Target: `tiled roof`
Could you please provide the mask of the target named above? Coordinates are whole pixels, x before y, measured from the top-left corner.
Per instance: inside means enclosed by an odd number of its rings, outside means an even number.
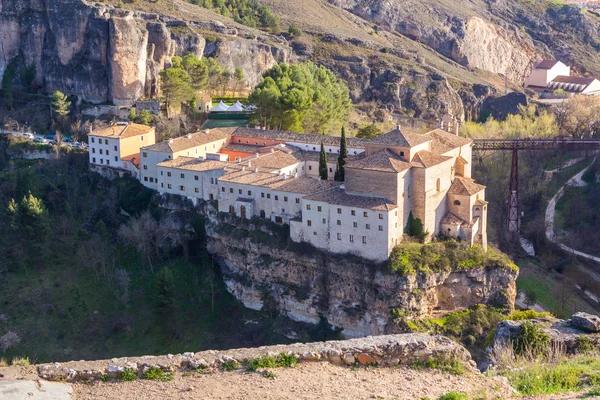
[[[542,60],[534,67],[537,69],[551,69],[560,61],[554,60]]]
[[[453,194],[463,195],[470,196],[478,193],[485,189],[485,186],[475,183],[472,179],[461,177],[456,177],[452,183],[448,193]]]
[[[292,153],[288,153],[284,151],[275,150],[272,152],[258,155],[260,156],[243,162],[251,168],[259,167],[264,168],[280,169],[294,165],[304,161],[301,152],[297,151]]]
[[[319,162],[320,158],[320,151],[301,151],[305,161],[310,161]],[[338,153],[326,153],[328,163],[336,163],[339,155]],[[364,157],[364,153],[356,155],[350,155],[345,159],[347,163],[356,160],[360,159]]]
[[[229,143],[220,150],[225,151],[229,150],[227,151],[243,152],[250,153],[254,154],[259,152],[261,149],[265,148],[265,146],[253,145],[245,144]]]
[[[214,160],[202,160],[197,158],[187,157],[179,157],[174,160],[170,160],[162,162],[156,165],[159,167],[179,169],[186,170],[197,171],[199,172],[220,169],[222,169],[232,164],[227,162]]]
[[[234,133],[235,136],[249,137],[254,138],[260,138],[290,142],[313,144],[320,146],[321,142],[329,146],[340,146],[340,136],[328,136],[316,134],[305,134],[285,131],[265,130],[239,127]],[[363,148],[370,142],[365,139],[360,139],[347,137],[346,143],[349,148]]]
[[[345,167],[350,168],[379,171],[388,172],[395,172],[395,173],[404,171],[410,168],[410,164],[397,155],[389,149],[383,149],[368,156],[348,163]]]
[[[97,136],[111,138],[119,138],[121,139],[138,136],[149,133],[155,128],[148,126],[134,123],[130,123],[126,125],[121,125],[121,124],[109,126],[95,130],[89,135],[93,136]]]
[[[441,220],[441,224],[452,225],[461,225],[466,222],[465,221],[452,213],[448,212]]]
[[[147,150],[163,152],[178,152],[227,138],[237,128],[217,128],[191,134],[168,140],[149,146],[143,147],[143,149]]]
[[[422,150],[417,153],[416,154],[413,159],[413,163],[419,163],[426,168],[432,167],[441,163],[452,159],[452,157],[440,155],[426,150]]]
[[[592,77],[570,76],[561,76],[563,75],[555,77],[548,85],[548,88],[557,89],[559,88],[569,92],[581,92],[586,89],[589,85],[595,81],[596,79]]]
[[[425,134],[432,139],[431,146],[431,151],[438,154],[443,154],[449,151],[462,146],[472,143],[472,140],[452,134],[441,129],[436,129]]]
[[[377,211],[390,211],[397,208],[397,205],[385,198],[351,195],[344,193],[346,192],[338,187],[330,190],[306,197],[305,199],[314,201],[325,202],[330,204],[339,205],[364,209],[369,209]]]
[[[218,179],[222,182],[227,182],[268,188],[273,190],[292,193],[305,194],[310,194],[319,192],[324,190],[328,190],[340,184],[334,181],[319,180],[311,178],[305,176],[296,178],[287,176],[284,180],[284,176],[266,172],[256,172],[252,168],[243,170],[231,171]]]
[[[406,147],[412,147],[426,142],[432,139],[428,136],[409,132],[403,132],[397,128],[395,130],[379,136],[371,140],[371,143],[379,145],[384,145]]]

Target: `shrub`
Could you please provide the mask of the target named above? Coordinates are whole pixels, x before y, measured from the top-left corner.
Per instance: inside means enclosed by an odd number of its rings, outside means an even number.
[[[540,326],[536,325],[529,321],[527,321],[521,325],[521,329],[519,335],[513,340],[513,347],[517,355],[523,355],[528,354],[534,356],[545,354],[548,351],[550,342],[550,337]]]
[[[238,362],[237,362],[234,360],[230,360],[228,361],[224,361],[221,365],[223,369],[223,370],[228,372],[236,370],[239,366]]]
[[[516,310],[509,315],[507,319],[510,320],[516,321],[534,319],[552,317],[554,316],[549,312],[538,312],[534,310],[528,309],[530,310]]]
[[[127,367],[123,371],[119,373],[118,378],[119,380],[124,381],[134,381],[137,379],[137,375],[133,368]]]
[[[8,365],[8,363],[6,359],[4,358],[0,358],[0,367],[7,367]]]
[[[163,370],[157,367],[151,366],[142,376],[142,378],[148,380],[156,380],[166,382],[166,381],[170,381],[174,378],[172,374],[165,374]]]
[[[28,357],[14,357],[11,362],[11,365],[25,367],[30,365],[30,361]]]
[[[578,353],[584,354],[588,354],[592,352],[595,348],[591,340],[588,336],[584,335],[580,335],[577,339],[577,349]]]
[[[455,358],[445,357],[440,358],[430,358],[425,361],[416,361],[410,365],[411,367],[418,370],[427,369],[433,369],[451,373],[455,375],[463,375],[465,371],[463,363],[459,360]]]
[[[439,397],[438,400],[465,400],[467,399],[467,395],[465,393],[452,391],[445,394]]]
[[[255,371],[259,369],[268,368],[281,368],[285,367],[292,368],[296,366],[298,361],[294,355],[282,353],[275,357],[266,355],[248,361],[244,364],[245,368],[249,371]]]
[[[264,371],[263,375],[267,378],[271,379],[275,379],[276,378],[276,374],[274,372],[270,371],[266,370],[268,371]]]

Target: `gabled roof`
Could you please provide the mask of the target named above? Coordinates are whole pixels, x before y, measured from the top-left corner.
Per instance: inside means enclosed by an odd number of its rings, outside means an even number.
[[[474,195],[484,190],[486,187],[482,185],[475,183],[472,179],[461,177],[455,177],[455,178],[448,192],[449,194],[453,194],[469,196]]]
[[[452,150],[472,143],[472,140],[452,134],[441,129],[436,129],[425,134],[432,138],[431,147],[431,151],[438,154],[443,154]]]
[[[370,141],[371,143],[379,145],[391,146],[408,147],[412,147],[426,142],[432,139],[428,135],[424,135],[407,132],[403,132],[397,128],[395,130],[379,136]]]
[[[399,207],[389,200],[381,197],[371,197],[347,194],[345,191],[338,187],[333,189],[309,196],[304,199],[309,200],[323,202],[335,205],[339,205],[364,209],[368,209],[376,211],[390,211]]]
[[[537,69],[552,69],[555,65],[559,63],[559,61],[557,60],[542,60],[534,67]]]
[[[229,137],[236,128],[217,128],[194,133],[168,140],[149,146],[143,147],[143,149],[152,151],[167,152],[173,153],[189,149],[227,138]]]
[[[224,112],[228,111],[229,107],[222,101],[220,101],[217,106],[214,106],[211,110],[211,112]]]
[[[461,225],[466,222],[461,218],[452,213],[448,212],[444,216],[441,221],[441,224],[450,225]]]
[[[256,168],[256,167],[268,169],[279,169],[289,167],[304,161],[302,154],[298,151],[290,153],[273,149],[273,151],[265,154],[260,154],[259,157],[250,159],[242,162],[250,168]]]
[[[421,151],[417,152],[413,159],[413,162],[421,164],[423,167],[428,168],[437,165],[441,163],[452,159],[452,157],[436,154],[426,150]]]
[[[90,135],[91,136],[122,139],[132,137],[143,135],[151,132],[154,128],[149,126],[138,124],[132,123],[127,124],[118,124],[98,129],[93,131]]]
[[[158,167],[171,168],[201,172],[226,168],[230,163],[222,161],[212,160],[206,160],[204,161],[198,158],[186,157],[179,157],[174,160],[170,160],[164,161],[156,165]]]
[[[319,151],[321,142],[322,142],[327,146],[340,146],[340,137],[315,134],[290,132],[288,131],[266,130],[242,127],[240,127],[234,132],[233,136],[253,138],[261,138],[280,141],[313,144],[315,148],[315,151]],[[347,137],[346,141],[348,148],[354,148],[361,149],[365,147],[370,141],[366,139]]]
[[[349,162],[344,168],[349,168],[369,170],[398,173],[409,169],[411,165],[389,149],[383,149],[363,158]]]
[[[578,93],[583,91],[591,84],[597,79],[592,77],[571,76],[567,76],[562,75],[555,77],[552,81],[548,83],[548,88],[556,89],[560,88],[568,92],[573,92]]]

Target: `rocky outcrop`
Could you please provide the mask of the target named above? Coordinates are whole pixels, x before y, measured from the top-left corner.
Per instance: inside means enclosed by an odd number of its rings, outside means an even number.
[[[81,0],[44,0],[38,1],[0,0],[0,76],[13,57],[19,57],[20,67],[34,65],[36,69],[36,84],[49,91],[60,90],[91,102],[129,106],[142,97],[150,98],[159,95],[159,72],[170,65],[171,56],[192,53],[202,57],[206,44],[205,38],[187,21],[174,20],[168,16],[121,10]],[[218,42],[213,50],[227,68],[242,67],[249,85],[257,83],[262,73],[276,63],[287,60],[291,52],[283,43],[280,47],[234,36],[226,37]],[[236,36],[236,30],[219,27],[218,31]]]
[[[249,349],[239,349],[220,351],[189,352],[175,355],[134,357],[95,361],[76,361],[38,365],[37,370],[40,378],[52,381],[82,381],[106,377],[115,378],[128,367],[139,376],[152,367],[161,369],[166,372],[185,371],[200,368],[208,371],[219,368],[225,363],[241,368],[242,364],[264,356],[275,356],[283,353],[294,357],[300,362],[324,361],[340,365],[372,365],[387,366],[410,365],[416,362],[431,360],[457,360],[470,372],[477,373],[469,352],[461,345],[445,337],[422,334],[398,334],[340,341],[318,342],[313,343],[269,346]]]
[[[595,333],[600,333],[600,317],[595,315],[587,314],[589,313],[580,312],[572,315],[570,322],[571,325],[577,328],[586,332]]]
[[[249,308],[258,310],[272,307],[293,320],[316,324],[323,318],[336,327],[343,329],[342,333],[347,337],[354,337],[392,333],[398,330],[394,317],[428,317],[434,312],[448,312],[482,303],[511,308],[514,301],[516,271],[499,268],[483,268],[459,271],[430,273],[426,275],[404,276],[387,272],[387,268],[353,256],[336,256],[298,245],[293,246],[282,244],[283,233],[271,231],[266,227],[250,226],[247,231],[221,221],[207,224],[207,249],[219,261],[225,282],[229,291]]]

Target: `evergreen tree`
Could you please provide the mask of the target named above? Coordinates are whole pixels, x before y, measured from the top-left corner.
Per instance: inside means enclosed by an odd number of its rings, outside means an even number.
[[[323,180],[327,180],[328,178],[327,153],[326,155],[325,148],[323,143],[322,141],[321,146],[319,165],[319,174],[321,179]]]
[[[132,122],[136,120],[136,112],[135,108],[131,108],[129,112],[129,121],[131,121]]]
[[[13,57],[10,61],[6,67],[3,74],[1,83],[2,97],[2,102],[5,107],[12,109],[13,105],[14,98],[13,87],[13,81],[15,78],[17,71],[18,57]]]
[[[345,158],[347,158],[348,154],[346,140],[345,129],[346,128],[342,127],[340,145],[340,152],[338,157],[336,174],[335,175],[335,180],[342,182],[345,180],[345,172],[344,168],[345,162]]]
[[[51,105],[52,103],[52,108],[55,118],[60,121],[69,115],[70,112],[69,107],[71,106],[71,102],[68,99],[67,95],[59,91],[55,91],[52,96]]]
[[[165,267],[159,271],[156,277],[156,282],[158,294],[157,295],[157,309],[159,313],[164,316],[168,316],[171,315],[174,309],[175,299],[175,283],[173,275],[171,271],[168,267]]]

